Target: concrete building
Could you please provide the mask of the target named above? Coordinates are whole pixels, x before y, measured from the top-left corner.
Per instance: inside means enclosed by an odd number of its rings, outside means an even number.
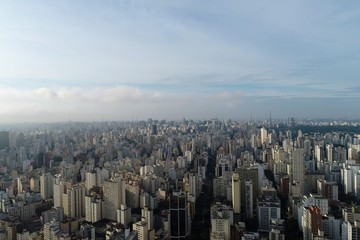
[[[210,218],[211,216],[211,225],[210,238],[213,239],[221,239],[219,238],[226,240],[230,239],[231,235],[230,232],[230,228],[233,223],[233,213],[232,208],[228,206],[220,203],[216,203],[211,206]]]
[[[220,177],[214,178],[213,181],[213,194],[215,198],[218,198],[227,199],[227,201],[232,201],[232,174],[227,174]]]
[[[124,181],[119,177],[115,177],[117,178],[112,178],[108,180],[104,181],[103,191],[104,195],[104,212],[103,216],[108,219],[114,221],[120,222],[120,219],[117,218],[117,211],[121,209],[121,204],[126,204],[125,185]]]
[[[170,204],[169,208],[170,214],[170,239],[185,239],[190,236],[191,228],[191,220],[190,216],[189,205],[187,201],[186,194],[183,192],[173,192],[170,196]]]
[[[136,231],[137,233],[137,239],[140,240],[148,240],[148,229],[147,222],[141,221],[139,221],[133,224],[133,231]]]
[[[233,210],[235,214],[240,214],[241,210],[241,184],[239,176],[240,175],[236,172],[235,171],[232,175],[232,200]]]
[[[217,157],[216,161],[215,172],[215,176],[218,177],[222,176],[227,173],[231,173],[233,171],[232,164],[233,166],[232,161],[228,155],[223,155],[219,154]]]
[[[258,198],[258,215],[259,231],[270,231],[270,227],[271,219],[280,219],[281,217],[281,210],[280,201],[278,198],[274,198],[270,196],[262,196]]]
[[[90,240],[94,240],[96,239],[95,234],[95,227],[90,224],[86,223],[82,223],[80,227],[80,235],[82,238],[83,239]]]
[[[85,217],[85,187],[81,185],[73,185],[73,186],[65,191],[67,192],[63,194],[63,200],[62,198],[63,203],[64,213],[67,216],[75,219],[79,219],[80,218]]]
[[[360,189],[358,186],[360,186],[360,174],[358,174],[359,170],[360,170],[360,166],[359,164],[347,163],[341,168],[342,184],[344,186],[344,190],[345,194],[359,195],[358,193],[358,189]]]
[[[87,222],[93,223],[97,222],[103,219],[103,207],[104,209],[103,200],[99,197],[101,196],[85,196],[85,218]]]
[[[280,219],[271,219],[270,226],[269,236],[269,240],[285,240],[285,235],[284,220]]]
[[[101,176],[100,172],[98,172],[94,170],[95,171],[86,172],[85,177],[85,184],[86,190],[88,190],[95,186],[100,186],[101,182]]]
[[[42,198],[46,200],[52,198],[53,196],[53,176],[49,173],[45,173],[40,176],[40,193]]]
[[[360,239],[360,222],[358,221],[356,221],[352,223],[348,221],[344,221],[342,224],[341,229],[342,236],[341,234],[341,240],[355,240]]]
[[[245,181],[245,217],[248,218],[252,218],[253,216],[253,186],[252,181]]]
[[[316,206],[307,206],[302,208],[304,208],[302,219],[302,220],[303,240],[310,240],[314,238],[314,236],[318,235],[319,231],[323,231],[322,220],[322,215],[319,208]]]
[[[43,229],[44,235],[44,239],[56,239],[60,232],[60,226],[59,222],[53,221],[49,222],[44,224],[44,231]]]
[[[44,224],[53,220],[57,221],[58,222],[62,222],[64,218],[64,214],[63,209],[62,207],[59,207],[55,208],[45,211],[41,213],[42,223]]]
[[[261,143],[264,147],[265,146],[268,136],[267,131],[263,126],[260,131],[261,141]]]
[[[54,180],[53,189],[53,193],[54,207],[62,207],[63,205],[63,200],[62,202],[63,195],[65,192],[65,184],[63,180],[60,175],[55,175]]]
[[[139,182],[137,181],[133,181],[126,184],[125,185],[126,190],[122,193],[125,194],[124,205],[131,208],[139,208],[140,206],[140,189]]]
[[[341,238],[341,229],[342,219],[336,219],[332,216],[323,216],[322,220],[323,224],[324,236],[330,238],[328,239],[336,240],[340,240]]]
[[[153,210],[146,207],[145,207],[141,210],[142,220],[143,221],[147,223],[148,231],[151,231],[154,227],[154,221]]]
[[[317,182],[317,188],[318,188],[317,192],[325,197],[330,200],[338,200],[338,184],[335,182],[330,182],[323,180],[319,179]]]
[[[10,135],[8,131],[0,131],[0,150],[2,150],[9,147],[10,145]]]
[[[252,183],[253,200],[258,198],[260,186],[259,188],[259,166],[257,165],[251,165],[253,166],[249,166],[245,167],[245,166],[237,168],[237,172],[239,175],[239,177],[241,185],[241,207],[242,212],[245,212],[246,201],[246,197],[245,190],[246,190],[245,185],[246,181],[251,181]],[[257,208],[256,207],[256,201],[253,201],[253,209]]]
[[[305,161],[304,150],[301,148],[296,148],[292,150],[290,159],[291,167],[290,171],[291,179],[292,183],[297,183],[300,187],[300,195],[304,195],[304,186],[305,166]]]

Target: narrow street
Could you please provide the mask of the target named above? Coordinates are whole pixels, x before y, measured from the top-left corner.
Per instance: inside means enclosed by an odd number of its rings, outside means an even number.
[[[191,239],[210,239],[209,233],[211,225],[210,218],[210,207],[213,201],[213,180],[215,173],[216,157],[216,153],[213,155],[209,154],[209,159],[207,167],[206,179],[204,181],[203,187],[203,191],[196,203],[196,213],[192,223]]]

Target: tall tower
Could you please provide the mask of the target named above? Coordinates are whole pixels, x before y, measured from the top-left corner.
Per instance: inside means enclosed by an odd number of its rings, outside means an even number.
[[[211,216],[211,225],[210,238],[213,239],[223,239],[227,240],[231,239],[230,232],[230,227],[233,223],[233,212],[230,206],[228,206],[224,204],[218,203],[216,203],[211,206],[210,218]]]
[[[141,221],[139,221],[133,224],[133,230],[136,231],[138,236],[137,237],[138,240],[147,240],[149,239],[148,235],[148,231],[147,222]]]
[[[267,132],[266,128],[262,127],[261,130],[261,137],[260,135],[261,139],[261,144],[264,146],[266,142],[267,136]]]
[[[103,202],[101,198],[97,196],[86,195],[85,198],[84,203],[85,201],[85,221],[93,223],[102,220],[103,216],[102,210],[103,208]]]
[[[44,199],[50,199],[53,195],[53,176],[49,173],[45,173],[40,176],[40,189],[41,197]]]
[[[240,214],[241,210],[241,184],[240,180],[239,175],[237,172],[233,172],[232,175],[232,200],[233,210],[235,214]]]
[[[264,231],[269,231],[270,229],[270,225],[271,219],[280,219],[280,201],[276,196],[275,198],[271,196],[262,196],[258,198],[258,210],[257,210],[259,226],[259,230]]]
[[[324,150],[322,146],[316,145],[315,148],[315,153],[314,151],[316,164],[318,170],[321,170],[324,164]]]
[[[304,194],[304,182],[305,172],[304,174],[305,168],[305,162],[304,149],[302,148],[295,148],[291,153],[291,168],[292,178],[292,182],[296,184],[299,184],[300,188],[300,194]]]
[[[322,215],[320,209],[316,206],[310,206],[308,207],[303,207],[302,226],[303,224],[303,238],[304,240],[313,239],[313,235],[317,234],[319,230],[323,230],[322,227]]]
[[[84,217],[85,217],[85,187],[81,185],[75,185],[65,191],[67,192],[63,194],[63,200],[64,214],[68,216],[69,217],[77,219]]]
[[[253,204],[253,209],[255,209],[256,205],[256,201],[253,199],[257,199],[259,191],[259,169],[258,165],[252,165],[254,166],[246,167],[241,167],[237,168],[237,171],[240,179],[241,185],[241,206],[245,212],[246,201],[245,196],[246,196],[245,189],[245,182],[247,181],[251,181],[252,183]]]
[[[327,144],[326,147],[326,153],[327,161],[329,162],[333,162],[333,154],[334,156],[333,151],[333,146],[331,144]]]
[[[246,218],[252,218],[253,216],[253,185],[252,181],[245,181],[245,212]]]
[[[44,239],[56,239],[58,237],[57,234],[60,230],[60,226],[59,222],[54,221],[50,221],[52,222],[45,223],[43,229],[44,235]]]
[[[104,217],[110,220],[115,221],[121,220],[117,218],[117,211],[122,209],[121,208],[121,204],[122,204],[126,205],[125,190],[125,185],[123,180],[119,177],[115,178],[112,178],[104,182],[103,193],[104,191]]]
[[[169,207],[170,213],[170,239],[186,239],[189,235],[190,237],[191,222],[189,210],[189,203],[188,205],[186,194],[183,192],[173,192],[173,193],[170,197],[170,209]]]
[[[142,220],[146,222],[147,222],[147,226],[149,231],[153,229],[153,224],[154,226],[153,221],[154,221],[153,216],[153,210],[147,207],[144,207],[141,211],[142,216]]]
[[[53,187],[53,191],[54,207],[62,207],[63,205],[62,197],[65,190],[65,185],[63,180],[60,175],[55,175]]]
[[[151,127],[151,134],[153,135],[157,135],[158,133],[158,128],[157,124],[153,124]]]
[[[9,137],[10,135],[8,131],[1,131],[0,134],[0,150],[2,150],[9,147],[10,145],[10,137]]]
[[[98,175],[99,175],[96,171],[92,171],[90,172],[86,172],[85,177],[86,181],[85,184],[86,182],[85,188],[86,186],[86,190],[90,190],[92,187],[97,186],[98,186],[98,181],[97,183]]]

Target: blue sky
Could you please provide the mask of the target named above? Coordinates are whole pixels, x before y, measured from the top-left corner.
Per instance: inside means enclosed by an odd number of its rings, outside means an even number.
[[[299,118],[359,118],[360,96],[360,4],[356,1],[314,1],[306,0],[284,1],[113,1],[35,1],[3,1],[0,10],[0,118],[2,122],[89,120],[122,120],[155,118],[176,119],[186,118],[201,119],[213,117],[239,119],[268,118],[270,108],[274,118],[293,116]]]

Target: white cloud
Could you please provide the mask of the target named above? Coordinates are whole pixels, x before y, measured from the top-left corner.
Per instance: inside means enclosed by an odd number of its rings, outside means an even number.
[[[57,93],[52,90],[48,88],[43,87],[45,88],[40,88],[36,90],[36,94],[41,97],[48,98],[48,99],[55,98],[57,97]]]
[[[7,87],[0,88],[1,118],[20,112],[49,119],[71,115],[91,119],[99,117],[104,118],[124,119],[132,112],[140,117],[161,116],[165,118],[179,116],[196,117],[217,115],[217,111],[229,116],[241,115],[241,111],[257,109],[261,112],[261,107],[253,102],[265,103],[271,99],[285,99],[282,103],[295,98],[328,98],[333,100],[339,97],[357,98],[357,92],[348,93],[345,87],[359,87],[359,46],[360,30],[359,8],[356,2],[344,4],[333,1],[324,4],[308,0],[264,2],[252,1],[176,1],[97,2],[64,0],[53,3],[38,1],[34,3],[10,1],[0,8],[0,83]]]
[[[135,116],[141,118],[156,117],[179,119],[185,116],[190,119],[192,113],[194,118],[211,114],[208,110],[215,111],[224,111],[224,107],[234,110],[241,100],[242,94],[237,91],[233,92],[229,91],[224,92],[204,93],[180,93],[156,90],[156,91],[145,90],[137,87],[118,85],[111,87],[89,87],[85,88],[77,87],[72,88],[68,87],[50,88],[44,87],[33,89],[0,88],[0,107],[2,110],[0,114],[2,122],[17,121],[65,121],[70,117],[74,120],[98,120],[102,119],[117,120],[130,120],[128,116]]]

